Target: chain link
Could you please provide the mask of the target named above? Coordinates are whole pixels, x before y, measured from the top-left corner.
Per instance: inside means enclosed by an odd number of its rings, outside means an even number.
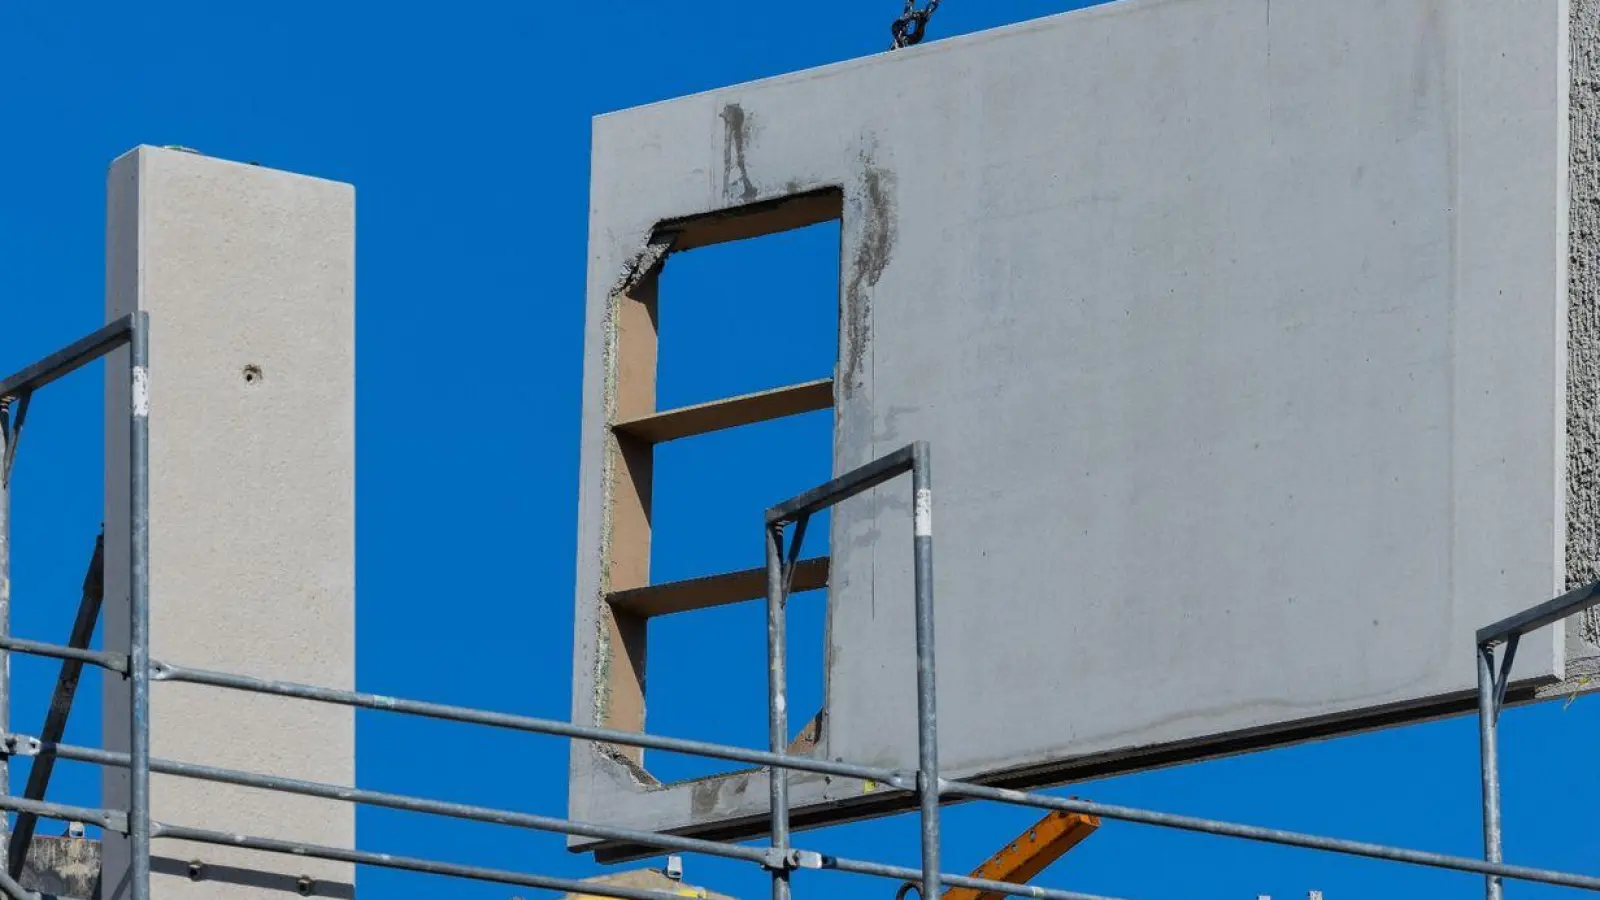
[[[893,50],[914,45],[922,41],[926,33],[928,21],[938,9],[943,0],[927,0],[926,6],[918,9],[917,0],[905,0],[904,10],[891,27],[893,42],[890,49]]]

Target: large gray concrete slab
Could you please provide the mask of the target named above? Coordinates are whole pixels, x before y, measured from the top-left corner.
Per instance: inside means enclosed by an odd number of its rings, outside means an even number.
[[[1125,0],[1028,24],[617,113],[595,121],[574,711],[580,721],[603,721],[613,660],[606,608],[618,279],[661,223],[831,187],[844,192],[835,471],[847,470],[918,438],[933,445],[941,758],[950,776],[1042,785],[1409,721],[1470,708],[1475,628],[1561,592],[1568,577],[1567,386],[1570,11],[1563,0]],[[833,520],[825,724],[816,754],[887,766],[915,766],[908,488],[894,483],[841,508]],[[663,786],[605,748],[574,747],[570,807],[575,817],[725,835],[759,831],[768,796],[762,772]],[[903,802],[869,785],[796,775],[792,789],[802,825],[883,811]],[[1519,697],[1557,685],[1567,659],[1596,651],[1554,628],[1524,643]]]
[[[113,318],[141,308],[150,316],[150,466],[151,648],[154,660],[351,689],[354,685],[354,193],[349,185],[171,150],[141,147],[116,160],[109,174],[107,312]],[[162,757],[339,784],[354,784],[354,716],[350,709],[160,681],[151,688],[152,753]],[[355,810],[348,804],[159,776],[152,776],[152,810],[157,821],[352,847]],[[281,898],[303,873],[318,881],[314,896],[351,896],[355,869],[348,865],[157,840],[155,898]],[[108,647],[127,647],[127,365],[114,360],[108,368],[105,640]],[[127,749],[127,690],[121,677],[105,680],[105,742],[115,749]],[[126,896],[127,842],[107,836],[104,887],[108,900]],[[126,773],[108,769],[103,784],[106,805],[126,808]],[[191,882],[187,863],[205,862],[205,878]]]

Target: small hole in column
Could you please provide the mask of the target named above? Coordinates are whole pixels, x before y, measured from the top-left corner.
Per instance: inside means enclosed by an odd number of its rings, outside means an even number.
[[[258,365],[246,365],[242,372],[243,381],[248,385],[255,385],[261,383],[264,377],[262,370]]]

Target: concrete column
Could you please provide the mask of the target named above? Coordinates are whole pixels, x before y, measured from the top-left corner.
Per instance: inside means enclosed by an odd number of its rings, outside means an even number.
[[[150,447],[151,655],[155,660],[344,688],[354,686],[354,191],[349,185],[173,150],[139,147],[113,162],[108,185],[107,315],[113,318],[141,308],[150,316]],[[152,689],[152,752],[155,756],[336,783],[354,783],[354,715],[349,709],[188,685],[156,683]],[[156,821],[343,846],[354,841],[354,810],[350,805],[155,775],[151,786]],[[157,840],[152,865],[156,898],[280,898],[309,875],[314,897],[353,897],[353,866]],[[107,367],[105,636],[107,648],[127,648],[128,487],[126,411],[131,391],[123,349]],[[105,744],[126,751],[128,691],[121,676],[105,678]],[[107,837],[103,895],[109,900],[128,897],[126,841]],[[127,774],[107,769],[103,800],[113,808],[127,804]]]

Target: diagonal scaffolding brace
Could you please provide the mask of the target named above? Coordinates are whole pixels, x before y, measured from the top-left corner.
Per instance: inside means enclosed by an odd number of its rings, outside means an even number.
[[[104,596],[103,561],[104,533],[97,539],[82,589],[82,595],[69,640],[69,646],[76,649],[88,648],[98,620]],[[53,746],[63,738],[84,664],[83,660],[64,660],[41,732],[41,742]],[[9,847],[9,874],[14,878],[21,878],[38,819],[34,814],[24,812],[17,816]],[[49,753],[36,756],[29,771],[24,797],[35,800],[44,799],[57,757]]]

